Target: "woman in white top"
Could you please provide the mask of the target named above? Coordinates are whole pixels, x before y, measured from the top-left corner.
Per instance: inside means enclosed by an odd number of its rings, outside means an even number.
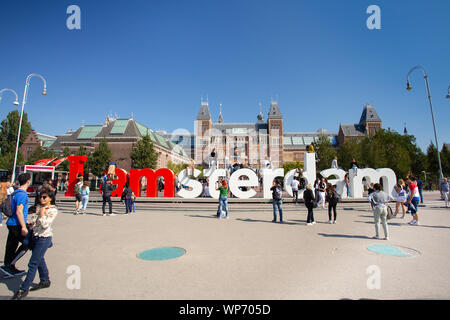
[[[28,271],[25,280],[21,285],[19,290],[15,294],[12,299],[15,300],[20,300],[24,298],[28,295],[29,290],[33,291],[39,289],[48,288],[50,285],[49,274],[44,256],[49,247],[53,247],[52,240],[53,235],[52,224],[58,213],[58,211],[55,205],[56,199],[54,191],[47,189],[42,189],[40,196],[40,204],[36,208],[36,212],[28,217],[32,225],[32,232],[30,236],[29,247],[32,251],[32,254],[28,266]],[[36,275],[36,272],[39,272],[40,283],[32,287],[32,283]]]

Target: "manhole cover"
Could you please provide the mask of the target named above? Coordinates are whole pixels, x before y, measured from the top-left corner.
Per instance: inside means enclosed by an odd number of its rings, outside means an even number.
[[[138,254],[138,258],[145,260],[157,261],[164,260],[168,260],[177,258],[185,254],[186,250],[176,247],[163,247],[159,248],[156,248],[143,251],[142,252]]]
[[[420,252],[410,248],[398,246],[388,245],[372,245],[368,247],[368,250],[376,253],[379,254],[397,257],[411,257],[420,255]]]

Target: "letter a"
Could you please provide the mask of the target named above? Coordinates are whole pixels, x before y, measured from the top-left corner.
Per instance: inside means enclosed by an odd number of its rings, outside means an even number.
[[[372,30],[375,29],[381,29],[381,11],[379,6],[375,5],[372,5],[367,8],[366,14],[372,14],[372,15],[368,17],[366,24],[368,29]]]
[[[67,14],[73,14],[67,18],[66,23],[68,29],[70,30],[77,29],[81,29],[81,11],[79,6],[75,5],[70,5],[67,9]]]

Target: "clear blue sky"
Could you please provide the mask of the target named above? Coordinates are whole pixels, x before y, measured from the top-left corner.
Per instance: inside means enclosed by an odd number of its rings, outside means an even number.
[[[171,132],[179,127],[192,131],[202,96],[208,95],[213,120],[217,121],[219,103],[223,103],[224,122],[255,122],[261,101],[267,116],[270,99],[278,94],[285,131],[315,131],[322,128],[337,132],[340,123],[358,123],[364,103],[373,104],[383,121],[383,126],[403,133],[403,123],[407,124],[408,132],[416,136],[422,150],[434,139],[431,117],[423,79],[419,71],[414,72],[411,79],[414,90],[406,92],[406,74],[414,65],[421,64],[428,70],[438,133],[439,143],[449,142],[450,99],[445,99],[450,81],[450,0],[349,1],[321,0],[229,0],[225,1],[207,0],[148,0],[118,1],[54,0],[24,1],[2,0],[0,4],[0,88],[8,87],[16,90],[21,98],[26,75],[33,72],[44,75],[48,83],[48,97],[40,96],[42,87],[39,79],[33,79],[25,109],[34,129],[54,136],[80,127],[82,120],[87,124],[98,124],[104,121],[108,112],[117,112],[120,117],[129,117],[133,111],[137,120],[156,130],[161,129]],[[373,3],[381,8],[381,30],[368,30],[366,8]],[[81,9],[81,30],[67,30],[67,6],[77,4]],[[4,118],[13,107],[12,98],[5,94],[0,106],[0,118]]]

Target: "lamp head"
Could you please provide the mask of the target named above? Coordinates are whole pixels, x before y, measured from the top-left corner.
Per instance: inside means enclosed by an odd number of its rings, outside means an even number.
[[[411,91],[412,87],[410,85],[409,81],[407,81],[407,86],[406,90]]]
[[[16,106],[19,106],[19,102],[17,100],[12,103]]]
[[[47,92],[46,91],[46,87],[44,87],[42,94],[42,96],[46,96]]]

